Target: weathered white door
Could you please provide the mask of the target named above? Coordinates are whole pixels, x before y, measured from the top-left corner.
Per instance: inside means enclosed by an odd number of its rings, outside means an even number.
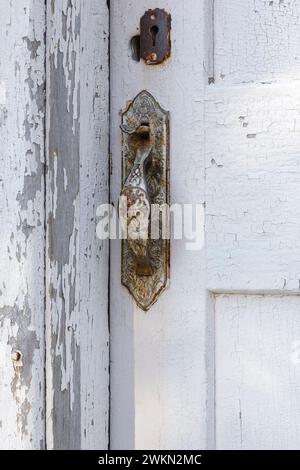
[[[300,111],[300,0],[156,0],[109,0],[26,0],[22,2],[3,0],[0,4],[0,137],[1,141],[0,210],[1,221],[0,276],[0,448],[48,448],[75,449],[110,448],[197,449],[300,448],[300,242]],[[201,205],[205,216],[197,230],[205,235],[204,246],[196,251],[186,249],[186,240],[171,240],[170,285],[147,314],[140,310],[120,282],[120,241],[110,241],[110,281],[108,277],[108,242],[96,238],[96,207],[108,201],[108,107],[109,90],[108,37],[110,28],[110,85],[111,199],[116,205],[121,188],[121,150],[120,111],[142,90],[147,89],[170,114],[170,175],[171,203]],[[163,8],[172,15],[172,53],[166,63],[151,66],[133,59],[129,43],[138,32],[140,18],[148,8]],[[110,381],[110,437],[109,432],[109,377]]]
[[[111,150],[112,154],[111,199],[116,204],[120,192],[121,178],[121,151],[120,110],[143,89],[148,90],[170,114],[170,168],[171,202],[181,204],[202,204],[205,209],[205,244],[200,251],[186,251],[185,240],[171,240],[171,268],[169,288],[146,314],[137,307],[125,288],[120,285],[120,241],[111,242],[110,314],[111,324],[111,448],[144,448],[177,449],[215,448],[222,449],[284,449],[300,447],[300,367],[298,351],[300,343],[300,217],[300,95],[299,88],[300,66],[300,1],[278,0],[186,0],[149,2],[145,0],[111,0]],[[163,8],[172,15],[172,54],[164,64],[152,66],[133,60],[129,43],[138,30],[140,18],[148,8]]]

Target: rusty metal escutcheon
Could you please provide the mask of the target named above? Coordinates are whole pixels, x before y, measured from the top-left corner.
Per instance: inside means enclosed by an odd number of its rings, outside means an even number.
[[[130,103],[122,115],[122,180],[121,201],[125,200],[124,206],[119,207],[120,219],[123,226],[125,221],[126,238],[122,240],[121,282],[129,291],[140,308],[146,311],[150,308],[167,285],[169,277],[169,267],[170,249],[168,212],[161,215],[164,210],[169,207],[169,113],[163,109],[150,93],[142,90]]]
[[[156,8],[157,9],[149,10],[141,17],[140,24],[140,55],[149,65],[153,65],[161,63],[170,56],[171,46],[170,32],[171,30],[171,15],[164,10]]]

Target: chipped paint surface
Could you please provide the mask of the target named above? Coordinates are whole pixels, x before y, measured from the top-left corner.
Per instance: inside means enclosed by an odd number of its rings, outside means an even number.
[[[5,406],[0,406],[0,447],[21,449],[56,448],[106,448],[108,441],[108,246],[96,239],[96,208],[102,202],[107,202],[108,130],[108,14],[106,1],[47,1],[47,48],[45,48],[45,2],[41,0],[25,0],[21,2],[3,1],[0,7],[0,135],[1,145],[0,206],[1,234],[0,269],[0,401]],[[46,126],[47,152],[47,181],[44,185],[45,59],[48,73]],[[47,393],[45,397],[45,365],[47,378]],[[46,298],[46,340],[44,335]],[[45,221],[47,225],[47,238],[45,247]],[[45,401],[48,417],[45,424]],[[44,212],[46,194],[47,216]],[[44,259],[46,259],[46,287]]]
[[[207,87],[205,109],[206,217],[207,288],[215,293],[215,392],[216,449],[299,449],[299,336],[300,332],[299,315],[300,270],[299,219],[299,165],[300,129],[299,60],[300,2],[296,0],[215,0],[215,39],[214,50],[215,84]]]
[[[107,317],[108,259],[108,245],[96,240],[95,219],[96,207],[107,200],[108,130],[108,14],[106,1],[85,2],[78,0],[68,0],[60,2],[49,2],[47,14],[47,98],[48,102],[47,131],[48,196],[47,201],[47,291],[48,295],[47,308],[47,440],[48,448],[70,449],[91,448],[106,448],[108,439],[108,321]]]
[[[300,4],[299,0],[214,0],[214,57],[215,83],[231,84],[245,82],[263,82],[278,79],[299,79],[300,61],[299,49],[300,33],[299,26]]]
[[[230,87],[211,86],[207,95],[206,112],[207,212],[206,223],[207,235],[208,285],[211,290],[226,292],[234,291],[287,292],[299,292],[300,281],[299,208],[300,202],[299,189],[300,181],[299,168],[300,124],[299,115],[300,99],[298,83],[285,81],[267,85],[245,85]],[[211,162],[214,158],[218,166]]]
[[[0,2],[0,139],[1,143],[0,156],[1,163],[0,190],[1,247],[0,256],[0,364],[0,444],[0,448],[36,449],[43,448],[45,444],[44,435],[44,144],[44,21],[45,13],[44,0],[25,0],[21,2]]]

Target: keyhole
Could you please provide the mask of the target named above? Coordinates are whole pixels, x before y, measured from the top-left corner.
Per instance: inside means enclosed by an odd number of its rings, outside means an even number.
[[[156,25],[152,25],[154,26],[151,26],[150,31],[152,38],[152,46],[155,47],[156,45],[156,37],[158,33],[159,29]]]

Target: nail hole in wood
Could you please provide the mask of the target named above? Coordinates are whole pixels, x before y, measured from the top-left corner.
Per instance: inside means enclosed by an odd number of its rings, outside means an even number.
[[[22,353],[19,351],[13,351],[12,354],[12,360],[15,362],[20,362],[22,358]]]

